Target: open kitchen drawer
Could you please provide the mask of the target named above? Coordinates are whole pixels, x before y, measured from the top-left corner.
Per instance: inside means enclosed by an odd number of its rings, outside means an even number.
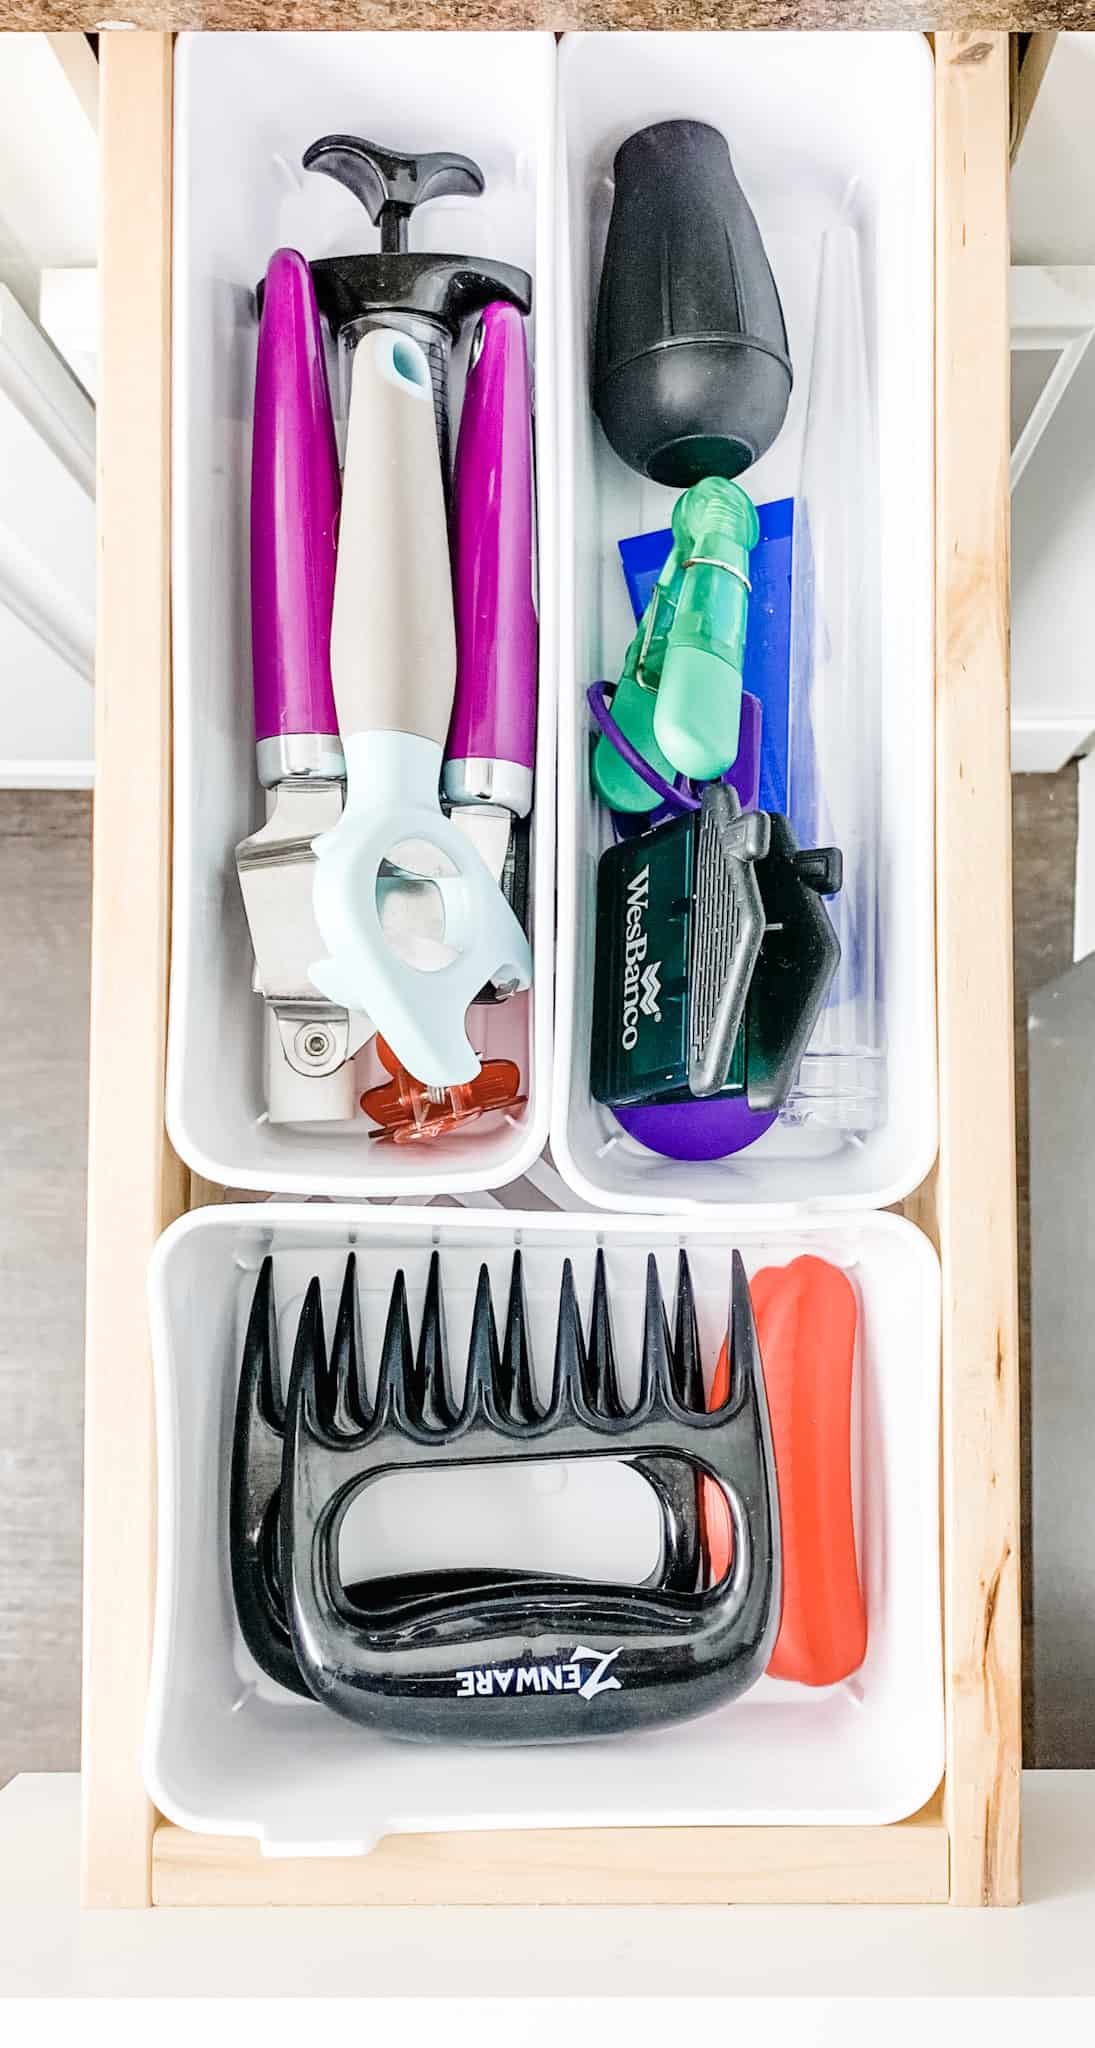
[[[943,1527],[947,1764],[941,1791],[916,1817],[889,1827],[634,1828],[390,1836],[364,1859],[268,1860],[248,1841],[197,1836],[160,1820],[146,1798],[140,1763],[153,1608],[156,1449],[144,1275],[151,1246],[172,1217],[221,1193],[190,1176],[170,1151],[163,1124],[170,878],[169,398],[172,55],[169,35],[135,33],[101,38],[104,322],[99,433],[101,558],[89,1187],[84,1730],[84,1886],[88,1904],[865,1901],[1014,1902],[1019,1892],[1019,1698],[1018,1399],[1016,1334],[1007,633],[1007,265],[1008,38],[999,34],[949,33],[936,37],[937,179],[936,411],[937,865],[940,1151],[934,1173],[904,1208],[938,1242],[943,1268]]]

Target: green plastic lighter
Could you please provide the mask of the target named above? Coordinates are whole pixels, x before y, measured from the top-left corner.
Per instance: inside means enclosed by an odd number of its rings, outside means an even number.
[[[672,515],[673,544],[627,654],[612,700],[613,718],[634,747],[667,782],[680,773],[702,782],[716,779],[734,764],[738,748],[749,589],[749,556],[760,532],[752,500],[735,482],[708,477],[680,496]],[[650,811],[660,798],[622,758],[605,735],[595,746],[592,772],[595,791],[613,810],[636,813]]]
[[[659,679],[653,722],[654,737],[662,752],[678,771],[701,782],[717,779],[733,764],[738,750],[744,657],[749,595],[749,555],[759,536],[758,516],[750,498],[736,483],[712,477],[692,487],[677,503],[673,516],[674,550],[680,561],[680,589]]]

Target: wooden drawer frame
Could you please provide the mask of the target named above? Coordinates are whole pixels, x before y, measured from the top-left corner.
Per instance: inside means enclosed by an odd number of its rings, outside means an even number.
[[[943,1787],[921,1814],[894,1827],[666,1828],[388,1837],[367,1859],[269,1861],[247,1840],[198,1837],[162,1820],[149,1805],[139,1768],[154,1592],[155,1484],[153,1404],[144,1273],[152,1242],[175,1215],[221,1193],[195,1181],[172,1154],[163,1126],[170,876],[169,403],[172,37],[158,33],[104,34],[101,44],[103,342],[99,415],[100,596],[88,1236],[84,1739],[84,1891],[88,1904],[366,1903],[1015,1902],[1019,1887],[1020,1644],[1018,1407],[1011,954],[1008,651],[1008,37],[949,31],[936,37],[936,351],[937,905],[941,1138],[937,1168],[905,1208],[937,1241],[943,1266],[943,1511],[947,1769]]]

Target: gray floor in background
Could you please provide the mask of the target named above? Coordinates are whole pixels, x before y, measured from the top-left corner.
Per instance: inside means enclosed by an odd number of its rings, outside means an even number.
[[[1030,1057],[1032,1345],[1036,1368],[1032,1378],[1031,1415],[1033,1541],[1031,1575],[1035,1629],[1033,1642],[1032,1755],[1039,1766],[1095,1769],[1095,1349],[1095,1259],[1092,1255],[1092,1227],[1095,1216],[1095,953],[1035,993],[1030,1004]]]
[[[1077,821],[1077,774],[1071,764],[1056,774],[1013,777],[1015,1042],[1019,1247],[1020,1361],[1024,1456],[1024,1511],[1022,1537],[1024,1651],[1024,1758],[1028,1765],[1052,1761],[1039,1754],[1035,1730],[1033,1700],[1035,1597],[1030,1475],[1032,1350],[1031,1337],[1030,1207],[1027,1006],[1034,993],[1067,969],[1072,962]]]
[[[0,1473],[0,1783],[20,1770],[74,1769],[79,1758],[80,1472],[90,824],[90,799],[81,794],[0,794],[0,926],[5,947],[0,995]],[[1026,1015],[1029,996],[1061,974],[1071,963],[1077,780],[1071,767],[1057,776],[1016,778],[1014,785],[1017,1088],[1021,1253],[1021,1342],[1025,1402],[1030,1390]],[[1043,1568],[1073,1560],[1090,1604],[1092,1541],[1085,1548],[1062,1514],[1070,1502],[1053,1484],[1057,1441],[1066,1444],[1074,1413],[1055,1393],[1052,1371],[1034,1418],[1039,1434],[1039,1473],[1047,1475],[1035,1550],[1025,1536],[1027,1669],[1033,1669],[1030,1638],[1035,1614],[1042,1629]],[[1045,1660],[1068,1658],[1069,1601],[1054,1595],[1039,1648],[1039,1696],[1055,1682]],[[1040,1208],[1039,1250],[1053,1243],[1057,1189],[1056,1138],[1048,1137],[1044,1157],[1035,1146]],[[1087,1377],[1095,1300],[1075,1331],[1051,1331],[1060,1369],[1067,1370],[1066,1345],[1076,1372]],[[1025,1721],[1027,1761],[1091,1763],[1095,1757],[1043,1752],[1041,1711],[1036,1735],[1028,1687]],[[1095,1418],[1083,1498],[1090,1502]],[[1089,1262],[1073,1262],[1069,1282],[1088,1269]]]
[[[4,938],[0,998],[0,1784],[21,1770],[73,1770],[79,1756],[82,1368],[90,876],[90,799],[85,793],[0,792],[0,929]]]

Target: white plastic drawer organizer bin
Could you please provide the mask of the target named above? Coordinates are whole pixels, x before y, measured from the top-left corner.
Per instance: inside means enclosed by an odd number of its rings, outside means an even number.
[[[554,898],[556,438],[553,407],[555,42],[547,34],[321,34],[182,35],[177,44],[174,124],[173,589],[174,651],[174,887],[167,1118],[175,1148],[192,1167],[219,1184],[298,1194],[428,1196],[494,1187],[518,1177],[543,1149],[549,1116]],[[257,326],[253,291],[277,248],[296,248],[309,259],[379,249],[380,234],[357,199],[334,179],[302,171],[301,156],[318,137],[356,135],[391,150],[457,152],[474,160],[486,181],[479,197],[444,192],[415,213],[410,240],[414,249],[458,252],[527,270],[534,284],[529,339],[535,421],[540,668],[529,887],[533,977],[531,992],[476,1011],[476,1050],[518,1063],[522,1103],[436,1145],[376,1145],[367,1118],[291,1125],[267,1117],[263,1003],[251,987],[251,947],[234,862],[234,847],[261,823],[252,701],[248,517]],[[351,1100],[385,1077],[370,1045],[358,1056]],[[457,423],[471,320],[454,352],[451,392]],[[346,399],[331,351],[331,388],[340,434]]]
[[[654,1732],[535,1746],[399,1743],[350,1723],[261,1676],[237,1624],[227,1551],[230,1455],[241,1350],[259,1269],[270,1254],[285,1373],[310,1276],[319,1276],[327,1334],[331,1334],[348,1250],[355,1249],[368,1383],[373,1386],[394,1274],[406,1274],[411,1328],[418,1331],[432,1252],[438,1251],[456,1392],[481,1262],[487,1265],[496,1302],[504,1304],[514,1247],[522,1250],[536,1386],[542,1400],[550,1378],[561,1258],[570,1256],[584,1317],[599,1245],[604,1251],[623,1398],[634,1400],[648,1252],[654,1252],[669,1302],[683,1233],[664,1222],[588,1217],[283,1204],[198,1210],[162,1238],[150,1272],[159,1454],[158,1607],[144,1765],[153,1802],[175,1822],[205,1833],[254,1835],[271,1854],[364,1854],[384,1833],[548,1826],[895,1821],[922,1806],[943,1773],[937,1488],[939,1283],[934,1252],[913,1226],[889,1214],[813,1221],[781,1232],[690,1222],[686,1235],[704,1364],[709,1373],[726,1319],[732,1242],[751,1273],[809,1251],[845,1270],[857,1295],[858,1335],[853,1384],[852,1481],[868,1637],[866,1658],[853,1678],[817,1689],[764,1677],[743,1697],[702,1717]],[[389,1476],[357,1496],[341,1532],[338,1569],[344,1584],[377,1574],[487,1565],[639,1582],[657,1557],[659,1532],[652,1490],[622,1463],[603,1459]],[[600,1703],[575,1696],[564,1704],[591,1714]]]
[[[585,1199],[611,1209],[667,1209],[696,1203],[885,1206],[913,1190],[930,1166],[936,1147],[933,937],[932,60],[922,37],[914,34],[611,34],[565,37],[560,51],[557,203],[561,548],[557,1014],[552,1150],[558,1168]],[[685,116],[720,130],[759,226],[784,309],[794,381],[783,429],[739,482],[759,507],[792,500],[787,810],[801,846],[836,844],[843,851],[844,889],[830,904],[843,956],[788,1107],[760,1140],[730,1157],[706,1162],[663,1159],[630,1137],[590,1090],[598,856],[610,842],[609,812],[590,792],[588,685],[617,676],[634,627],[616,543],[667,526],[675,494],[623,465],[591,411],[592,337],[618,148],[640,128]]]

